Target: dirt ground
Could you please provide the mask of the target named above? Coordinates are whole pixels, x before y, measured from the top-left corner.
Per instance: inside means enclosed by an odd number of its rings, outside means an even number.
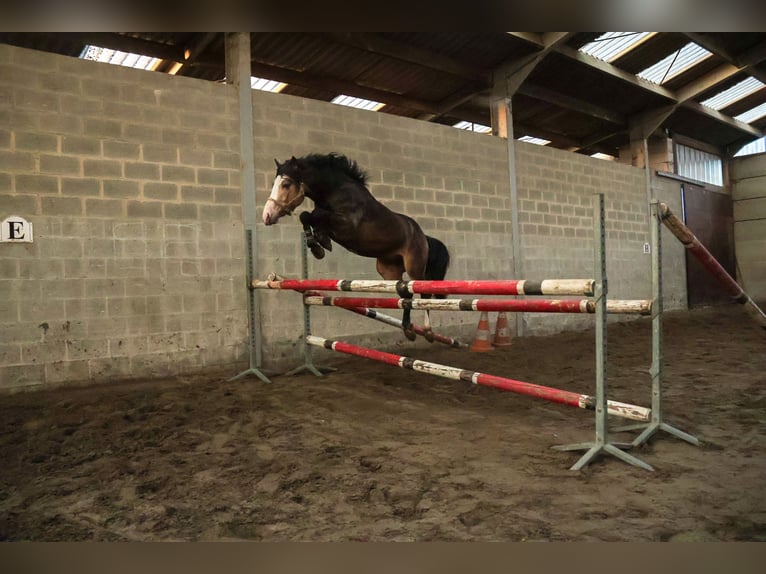
[[[583,453],[554,451],[550,446],[594,440],[593,412],[321,351],[315,361],[340,369],[322,378],[307,375],[276,377],[270,386],[252,378],[227,383],[227,376],[140,382],[0,395],[0,540],[75,541],[236,540],[305,541],[766,541],[766,334],[736,305],[664,315],[665,421],[702,439],[698,448],[661,432],[632,453],[655,467],[655,473],[639,469],[606,455],[580,471],[568,470]],[[592,331],[515,339],[513,346],[482,354],[436,346],[405,351],[410,356],[593,395],[594,340]],[[608,380],[611,399],[650,406],[650,321],[644,319],[608,325]],[[614,441],[629,441],[637,433],[613,432]],[[610,419],[612,429],[625,421]]]

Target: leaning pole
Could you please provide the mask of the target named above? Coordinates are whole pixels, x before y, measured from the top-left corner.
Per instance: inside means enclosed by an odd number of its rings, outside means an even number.
[[[737,302],[744,305],[750,314],[758,321],[762,328],[766,329],[766,315],[752,299],[721,265],[702,243],[698,239],[690,229],[674,214],[665,203],[660,203],[660,209],[662,221],[665,225],[681,242],[690,253],[702,264],[733,298]]]

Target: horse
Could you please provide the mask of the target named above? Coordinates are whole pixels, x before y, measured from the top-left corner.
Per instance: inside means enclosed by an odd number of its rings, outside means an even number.
[[[443,242],[425,234],[418,223],[411,217],[391,210],[374,198],[367,186],[367,175],[357,162],[339,154],[325,154],[311,154],[298,158],[294,156],[282,163],[275,159],[276,171],[271,192],[262,212],[263,222],[268,226],[276,224],[282,216],[289,215],[308,198],[314,202],[314,211],[303,211],[299,217],[305,233],[307,245],[316,259],[323,259],[326,251],[331,251],[333,241],[352,253],[376,259],[376,270],[384,280],[402,280],[405,273],[413,280],[443,280],[450,262],[450,253]],[[412,341],[416,338],[410,320],[410,309],[405,307],[402,319],[404,335]],[[433,341],[429,314],[426,310],[424,329],[427,341]]]

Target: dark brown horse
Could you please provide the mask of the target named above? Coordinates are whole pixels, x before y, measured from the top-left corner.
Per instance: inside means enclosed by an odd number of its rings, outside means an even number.
[[[311,253],[318,259],[325,257],[325,249],[332,251],[332,240],[357,255],[377,259],[376,268],[381,277],[390,280],[401,280],[405,272],[413,280],[441,280],[445,277],[450,259],[449,251],[442,242],[425,234],[416,221],[409,216],[394,212],[376,200],[367,188],[366,175],[356,162],[341,155],[331,153],[326,155],[313,154],[298,158],[293,157],[281,164],[276,160],[277,170],[271,193],[263,210],[263,220],[266,225],[276,224],[282,215],[290,215],[307,197],[314,201],[314,210],[301,212],[300,217]],[[411,328],[409,308],[403,312],[404,333],[411,340],[416,336]],[[430,334],[430,319],[426,313],[425,330]]]

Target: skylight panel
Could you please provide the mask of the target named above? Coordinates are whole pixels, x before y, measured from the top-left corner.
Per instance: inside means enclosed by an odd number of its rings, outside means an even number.
[[[742,147],[734,156],[737,157],[762,153],[766,153],[766,137],[763,137]]]
[[[607,32],[598,37],[593,41],[581,47],[579,51],[606,62],[612,62],[655,34],[655,32]]]
[[[544,139],[525,135],[517,139],[521,141],[538,145],[548,145],[552,141]]]
[[[139,69],[154,71],[160,64],[163,60],[133,53],[124,52],[91,45],[86,45],[80,56],[81,59],[89,60],[118,65]]]
[[[751,77],[725,90],[706,100],[701,102],[702,105],[718,110],[726,107],[732,103],[747,96],[763,87],[763,83],[752,77]]]
[[[735,116],[735,119],[747,123],[749,123],[761,118],[761,117],[766,116],[766,103],[763,103],[739,115]]]
[[[638,77],[657,84],[662,84],[677,76],[708,57],[712,55],[712,53],[694,43],[688,43],[685,46],[637,74]]]
[[[275,81],[257,77],[251,76],[251,88],[263,91],[277,93],[284,89],[287,84],[280,82]]]
[[[384,103],[343,95],[339,95],[332,100],[332,103],[364,110],[377,111],[384,107]]]
[[[471,122],[464,121],[460,121],[452,126],[456,128],[474,132],[479,133],[491,133],[492,128],[488,126]]]

